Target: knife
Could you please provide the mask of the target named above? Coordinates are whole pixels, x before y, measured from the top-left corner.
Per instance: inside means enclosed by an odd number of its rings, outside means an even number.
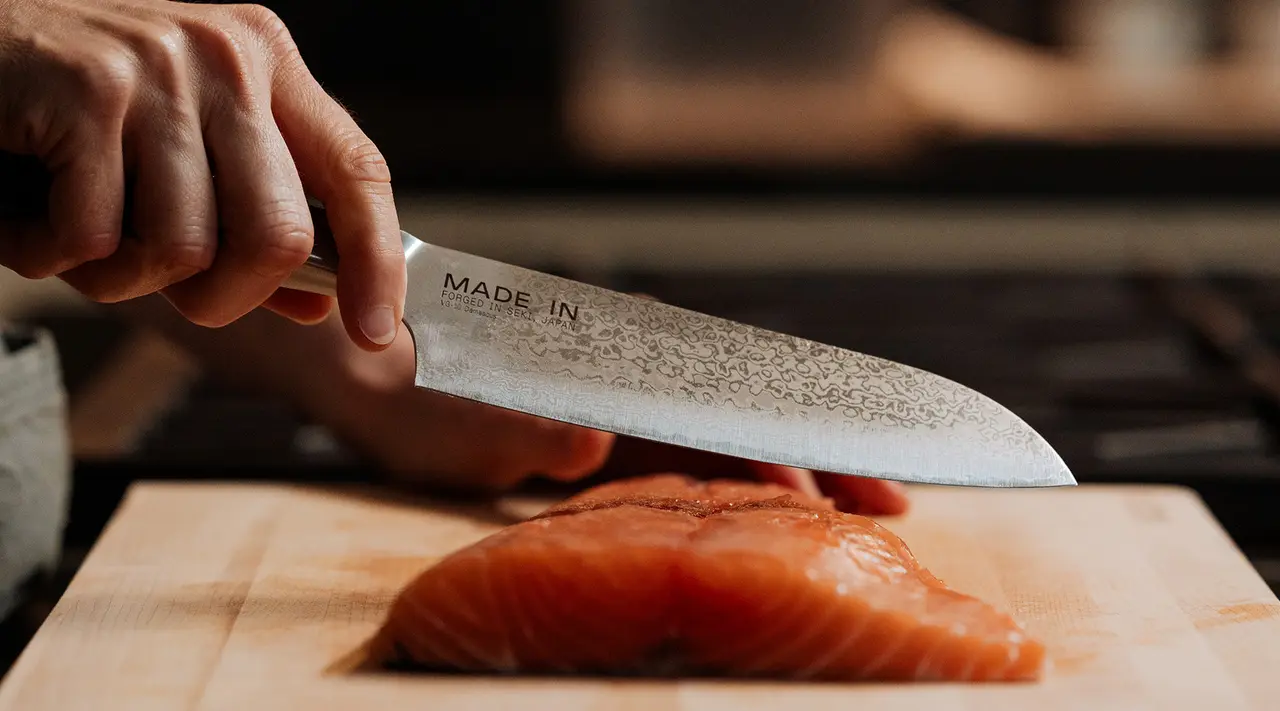
[[[416,386],[441,393],[589,428],[758,461],[836,473],[920,483],[984,487],[1070,486],[1077,483],[1066,464],[1041,435],[1009,410],[979,392],[929,372],[880,358],[742,324],[435,245],[401,232],[409,279],[403,320],[416,348]],[[314,247],[308,261],[287,280],[286,287],[327,295],[336,294],[338,253],[322,207],[313,204]],[[48,188],[29,178],[16,178],[0,176],[0,214],[45,215]],[[14,163],[0,154],[0,175]]]

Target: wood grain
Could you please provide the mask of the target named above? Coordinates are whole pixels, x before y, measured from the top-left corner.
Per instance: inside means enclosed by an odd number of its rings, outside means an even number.
[[[417,572],[442,556],[540,508],[548,502],[517,500],[469,507],[396,499],[365,491],[262,485],[163,484],[135,486],[62,600],[0,688],[0,711],[305,709],[316,711],[380,708],[679,709],[847,708],[908,709],[1280,709],[1280,604],[1195,495],[1179,488],[1081,486],[1071,490],[1000,491],[915,487],[912,514],[883,521],[904,538],[924,563],[950,584],[1009,610],[1049,644],[1055,667],[1043,683],[1018,685],[922,685],[448,677],[343,671],[334,667],[374,632],[394,594]]]

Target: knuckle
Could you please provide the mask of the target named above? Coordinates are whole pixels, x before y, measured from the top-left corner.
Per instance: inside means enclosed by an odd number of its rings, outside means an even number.
[[[178,28],[171,25],[152,24],[139,31],[136,35],[133,43],[134,50],[150,74],[154,76],[164,90],[171,95],[179,92],[185,79],[186,49],[185,40]]]
[[[302,54],[283,20],[269,9],[261,5],[246,5],[246,18],[242,21],[259,40],[271,56],[278,72],[291,72],[303,67]]]
[[[298,69],[302,65],[300,53],[289,29],[284,21],[273,11],[267,7],[257,4],[238,5],[231,11],[237,20],[269,55],[277,70],[289,71]]]
[[[273,11],[267,7],[259,4],[242,4],[231,7],[230,11],[240,23],[255,36],[273,43],[281,41],[281,38],[289,38],[289,32],[283,20]]]
[[[391,182],[390,168],[384,157],[370,139],[358,132],[351,132],[337,140],[333,160],[333,169],[352,180],[363,183],[389,186]]]
[[[263,213],[257,240],[254,244],[253,257],[255,269],[262,275],[273,276],[291,271],[302,265],[309,258],[313,243],[313,233],[308,223],[290,203],[277,206]]]
[[[190,19],[186,32],[200,52],[209,81],[224,92],[234,104],[254,104],[256,98],[266,87],[273,71],[291,68],[301,63],[300,54],[286,25],[274,11],[256,4],[223,5],[215,11],[200,14]]]
[[[112,116],[123,115],[134,95],[138,80],[136,62],[127,50],[114,48],[82,55],[71,61],[69,67],[81,90],[96,109]]]
[[[78,264],[104,259],[114,254],[119,243],[119,233],[112,231],[92,231],[94,232],[72,233],[67,241],[71,245],[73,253],[69,258]]]
[[[183,231],[179,237],[164,242],[160,245],[158,257],[165,271],[169,273],[195,273],[207,270],[213,265],[216,255],[216,239],[202,226],[194,226]]]
[[[256,90],[255,74],[256,70],[251,48],[242,36],[242,30],[233,23],[211,21],[194,24],[187,29],[188,36],[199,52],[204,64],[204,72],[207,81],[229,93],[232,99],[242,102],[251,98]]]

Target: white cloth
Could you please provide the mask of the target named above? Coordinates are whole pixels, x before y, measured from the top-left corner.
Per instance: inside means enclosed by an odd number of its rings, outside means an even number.
[[[69,500],[72,461],[66,417],[66,396],[54,338],[47,331],[15,329],[0,331],[0,470],[0,620],[7,616],[16,604],[19,587],[41,569],[52,569],[58,561]]]

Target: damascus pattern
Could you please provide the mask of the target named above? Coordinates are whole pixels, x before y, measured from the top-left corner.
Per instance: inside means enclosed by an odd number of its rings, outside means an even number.
[[[406,319],[418,348],[418,384],[424,387],[562,421],[714,451],[829,471],[944,483],[981,483],[984,476],[1002,486],[1075,483],[1066,467],[1041,436],[1005,408],[977,392],[939,376],[895,362],[701,314],[666,304],[428,245],[410,259],[411,289]]]

